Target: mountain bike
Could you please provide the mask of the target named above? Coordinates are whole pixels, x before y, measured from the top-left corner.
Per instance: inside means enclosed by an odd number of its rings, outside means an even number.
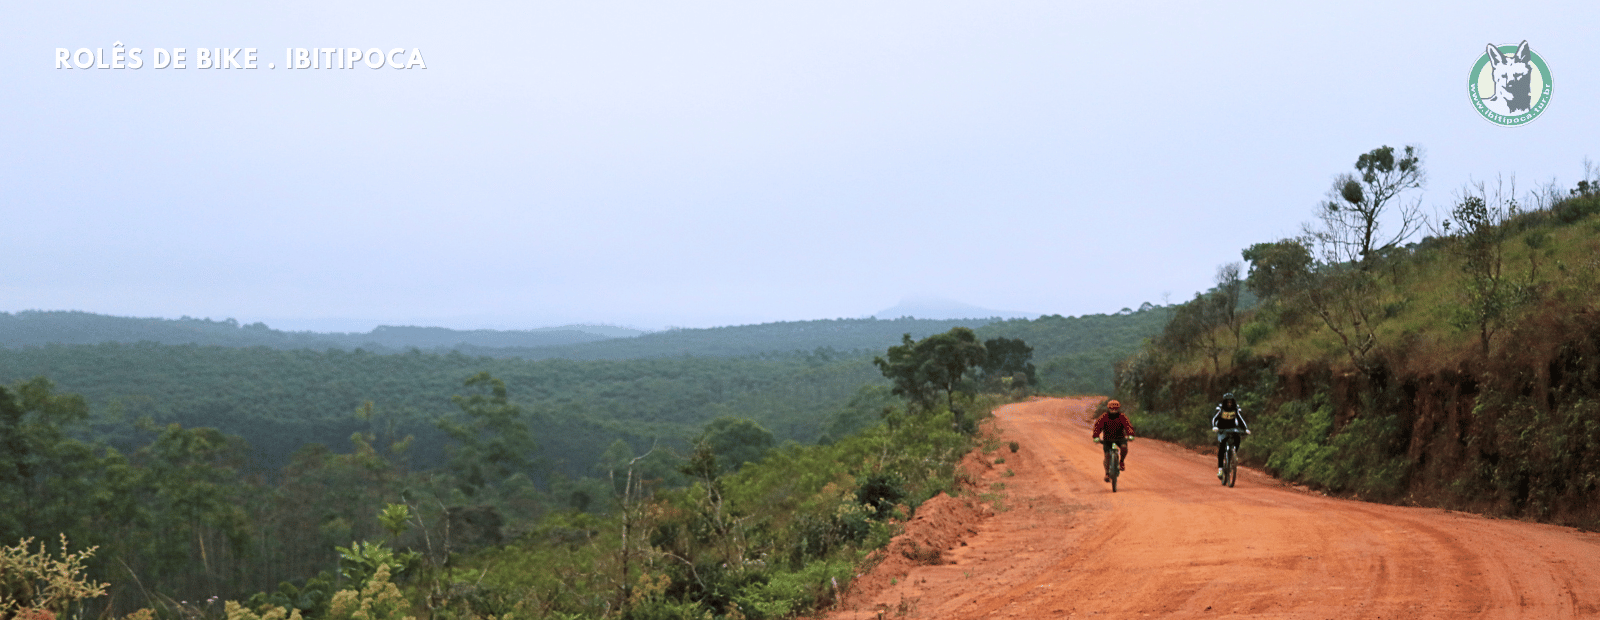
[[[1219,429],[1213,428],[1212,431],[1219,434],[1219,441],[1225,441],[1225,451],[1222,470],[1221,484],[1231,488],[1235,486],[1237,475],[1237,459],[1236,452],[1241,438],[1249,432],[1239,429]],[[1231,433],[1232,437],[1228,437]]]
[[[1106,474],[1111,485],[1111,489],[1113,493],[1117,492],[1117,488],[1119,476],[1121,470],[1120,463],[1120,450],[1118,446],[1113,443],[1110,449],[1106,449],[1102,446],[1107,455],[1104,461],[1106,468]],[[1098,444],[1102,443],[1101,438],[1094,438],[1093,441]],[[1123,440],[1131,442],[1133,438],[1128,437]]]

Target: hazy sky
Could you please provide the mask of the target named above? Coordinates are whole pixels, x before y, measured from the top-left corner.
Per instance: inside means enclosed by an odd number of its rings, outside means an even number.
[[[652,328],[867,316],[908,296],[936,296],[994,309],[1078,315],[1190,298],[1246,246],[1296,233],[1331,183],[1361,153],[1381,145],[1421,144],[1428,152],[1426,204],[1443,206],[1468,179],[1514,174],[1525,188],[1555,178],[1570,188],[1588,157],[1600,158],[1600,3],[1308,3],[836,2],[582,2],[500,3],[308,2],[238,3],[7,3],[0,30],[0,311],[75,309],[116,315],[226,317],[290,328],[368,328],[381,322],[518,329],[573,322],[605,322]],[[1486,45],[1525,41],[1548,62],[1555,92],[1547,112],[1529,125],[1507,130],[1481,119],[1466,99],[1466,77]],[[285,69],[285,47],[419,51],[427,68]],[[55,48],[112,50],[116,42],[143,49],[141,69],[55,69]],[[257,69],[198,70],[198,47],[257,48]],[[187,69],[154,69],[154,48],[186,48]]]

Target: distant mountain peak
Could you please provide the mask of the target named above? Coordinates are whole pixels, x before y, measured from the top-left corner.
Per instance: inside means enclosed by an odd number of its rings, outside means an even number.
[[[1032,318],[1040,315],[1036,313],[996,310],[943,298],[928,296],[910,296],[902,299],[897,305],[875,313],[874,317],[880,319],[894,319],[909,316],[921,319],[943,320],[971,318],[975,319],[996,317],[1009,319],[1014,318]]]

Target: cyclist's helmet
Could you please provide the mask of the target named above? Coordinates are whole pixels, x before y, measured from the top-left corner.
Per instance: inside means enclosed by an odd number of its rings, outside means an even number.
[[[1107,408],[1108,412],[1115,413],[1119,413],[1121,408],[1120,402],[1116,400],[1110,400],[1107,404]]]
[[[1229,392],[1224,394],[1222,403],[1219,407],[1223,414],[1224,418],[1231,420],[1238,409],[1237,403],[1233,393]]]

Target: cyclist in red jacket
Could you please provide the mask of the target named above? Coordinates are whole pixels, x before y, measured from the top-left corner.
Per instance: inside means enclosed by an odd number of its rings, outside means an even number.
[[[1120,401],[1110,400],[1107,404],[1107,412],[1095,421],[1092,431],[1092,439],[1101,443],[1105,456],[1103,466],[1106,471],[1105,481],[1110,482],[1110,452],[1113,446],[1120,446],[1120,470],[1125,470],[1129,451],[1127,442],[1135,436],[1134,429],[1126,416],[1122,415]],[[1104,440],[1100,441],[1103,432]]]

